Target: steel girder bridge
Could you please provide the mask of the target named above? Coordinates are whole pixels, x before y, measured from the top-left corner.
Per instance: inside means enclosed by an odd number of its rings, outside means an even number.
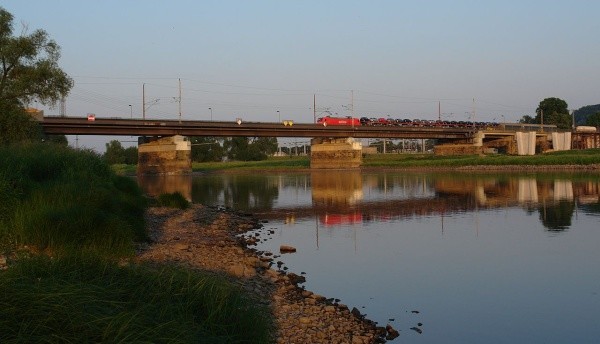
[[[45,116],[40,123],[46,134],[114,136],[167,136],[180,135],[184,136],[257,137],[299,137],[314,138],[318,137],[339,138],[353,137],[357,138],[406,139],[428,139],[469,140],[473,138],[478,129],[470,128],[441,128],[419,127],[383,126],[325,126],[318,124],[284,122],[280,123],[266,122],[244,122],[239,119],[235,122],[217,121],[166,120],[93,118],[93,120],[83,117],[63,117]]]

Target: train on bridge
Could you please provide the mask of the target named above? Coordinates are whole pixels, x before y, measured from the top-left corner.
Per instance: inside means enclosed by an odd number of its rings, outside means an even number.
[[[552,132],[558,130],[557,126],[547,124],[543,125],[539,124],[515,123],[482,122],[464,121],[431,120],[421,119],[402,119],[365,117],[357,118],[350,116],[343,117],[325,116],[317,119],[317,124],[325,126],[354,126],[387,127],[425,128],[433,128],[452,129],[456,128],[476,130],[495,130],[518,131],[539,131]],[[595,132],[596,127],[589,127]],[[577,132],[582,131],[577,126]],[[590,132],[589,129],[585,132]]]
[[[326,126],[332,125],[353,126],[390,126],[413,127],[446,128],[465,128],[488,129],[498,128],[502,126],[500,123],[494,122],[451,121],[443,120],[402,119],[384,118],[371,118],[367,117],[355,118],[351,116],[343,117],[324,116],[317,119],[317,123]]]

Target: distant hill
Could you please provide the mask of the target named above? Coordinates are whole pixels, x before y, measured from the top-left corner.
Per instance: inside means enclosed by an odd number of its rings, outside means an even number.
[[[590,105],[582,107],[579,109],[574,111],[574,117],[576,125],[585,125],[587,117],[598,112],[600,112],[600,104],[596,104],[598,105]]]

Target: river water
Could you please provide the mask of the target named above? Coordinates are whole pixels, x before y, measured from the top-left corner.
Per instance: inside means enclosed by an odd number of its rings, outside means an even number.
[[[369,172],[349,171],[316,171],[303,173],[226,174],[139,180],[148,193],[179,191],[194,202],[210,205],[220,205],[251,213],[257,218],[267,220],[256,249],[278,253],[281,244],[295,246],[298,252],[278,257],[287,271],[306,276],[305,288],[325,296],[337,298],[351,308],[355,307],[382,326],[389,323],[402,334],[393,342],[412,343],[600,343],[600,175],[583,173],[527,174]]]

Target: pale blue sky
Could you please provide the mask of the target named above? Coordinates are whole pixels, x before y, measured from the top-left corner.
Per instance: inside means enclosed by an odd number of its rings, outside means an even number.
[[[398,118],[438,118],[438,100],[444,117],[463,121],[475,110],[476,121],[515,121],[525,114],[532,115],[539,102],[546,97],[564,98],[572,109],[600,102],[600,1],[327,1],[132,1],[4,0],[1,5],[15,16],[15,33],[21,32],[21,23],[26,23],[30,30],[43,29],[62,47],[61,67],[75,80],[75,86],[67,100],[67,115],[79,117],[92,112],[101,117],[130,116],[141,117],[142,83],[146,83],[146,102],[159,101],[147,108],[147,118],[178,118],[178,78],[182,84],[182,118],[187,119],[209,119],[211,106],[214,120],[234,120],[237,116],[249,121],[276,121],[280,110],[281,118],[304,122],[312,122],[313,94],[316,94],[318,112],[328,108],[332,113],[349,114],[352,92],[355,116],[390,116]],[[57,114],[57,109],[45,113]]]

